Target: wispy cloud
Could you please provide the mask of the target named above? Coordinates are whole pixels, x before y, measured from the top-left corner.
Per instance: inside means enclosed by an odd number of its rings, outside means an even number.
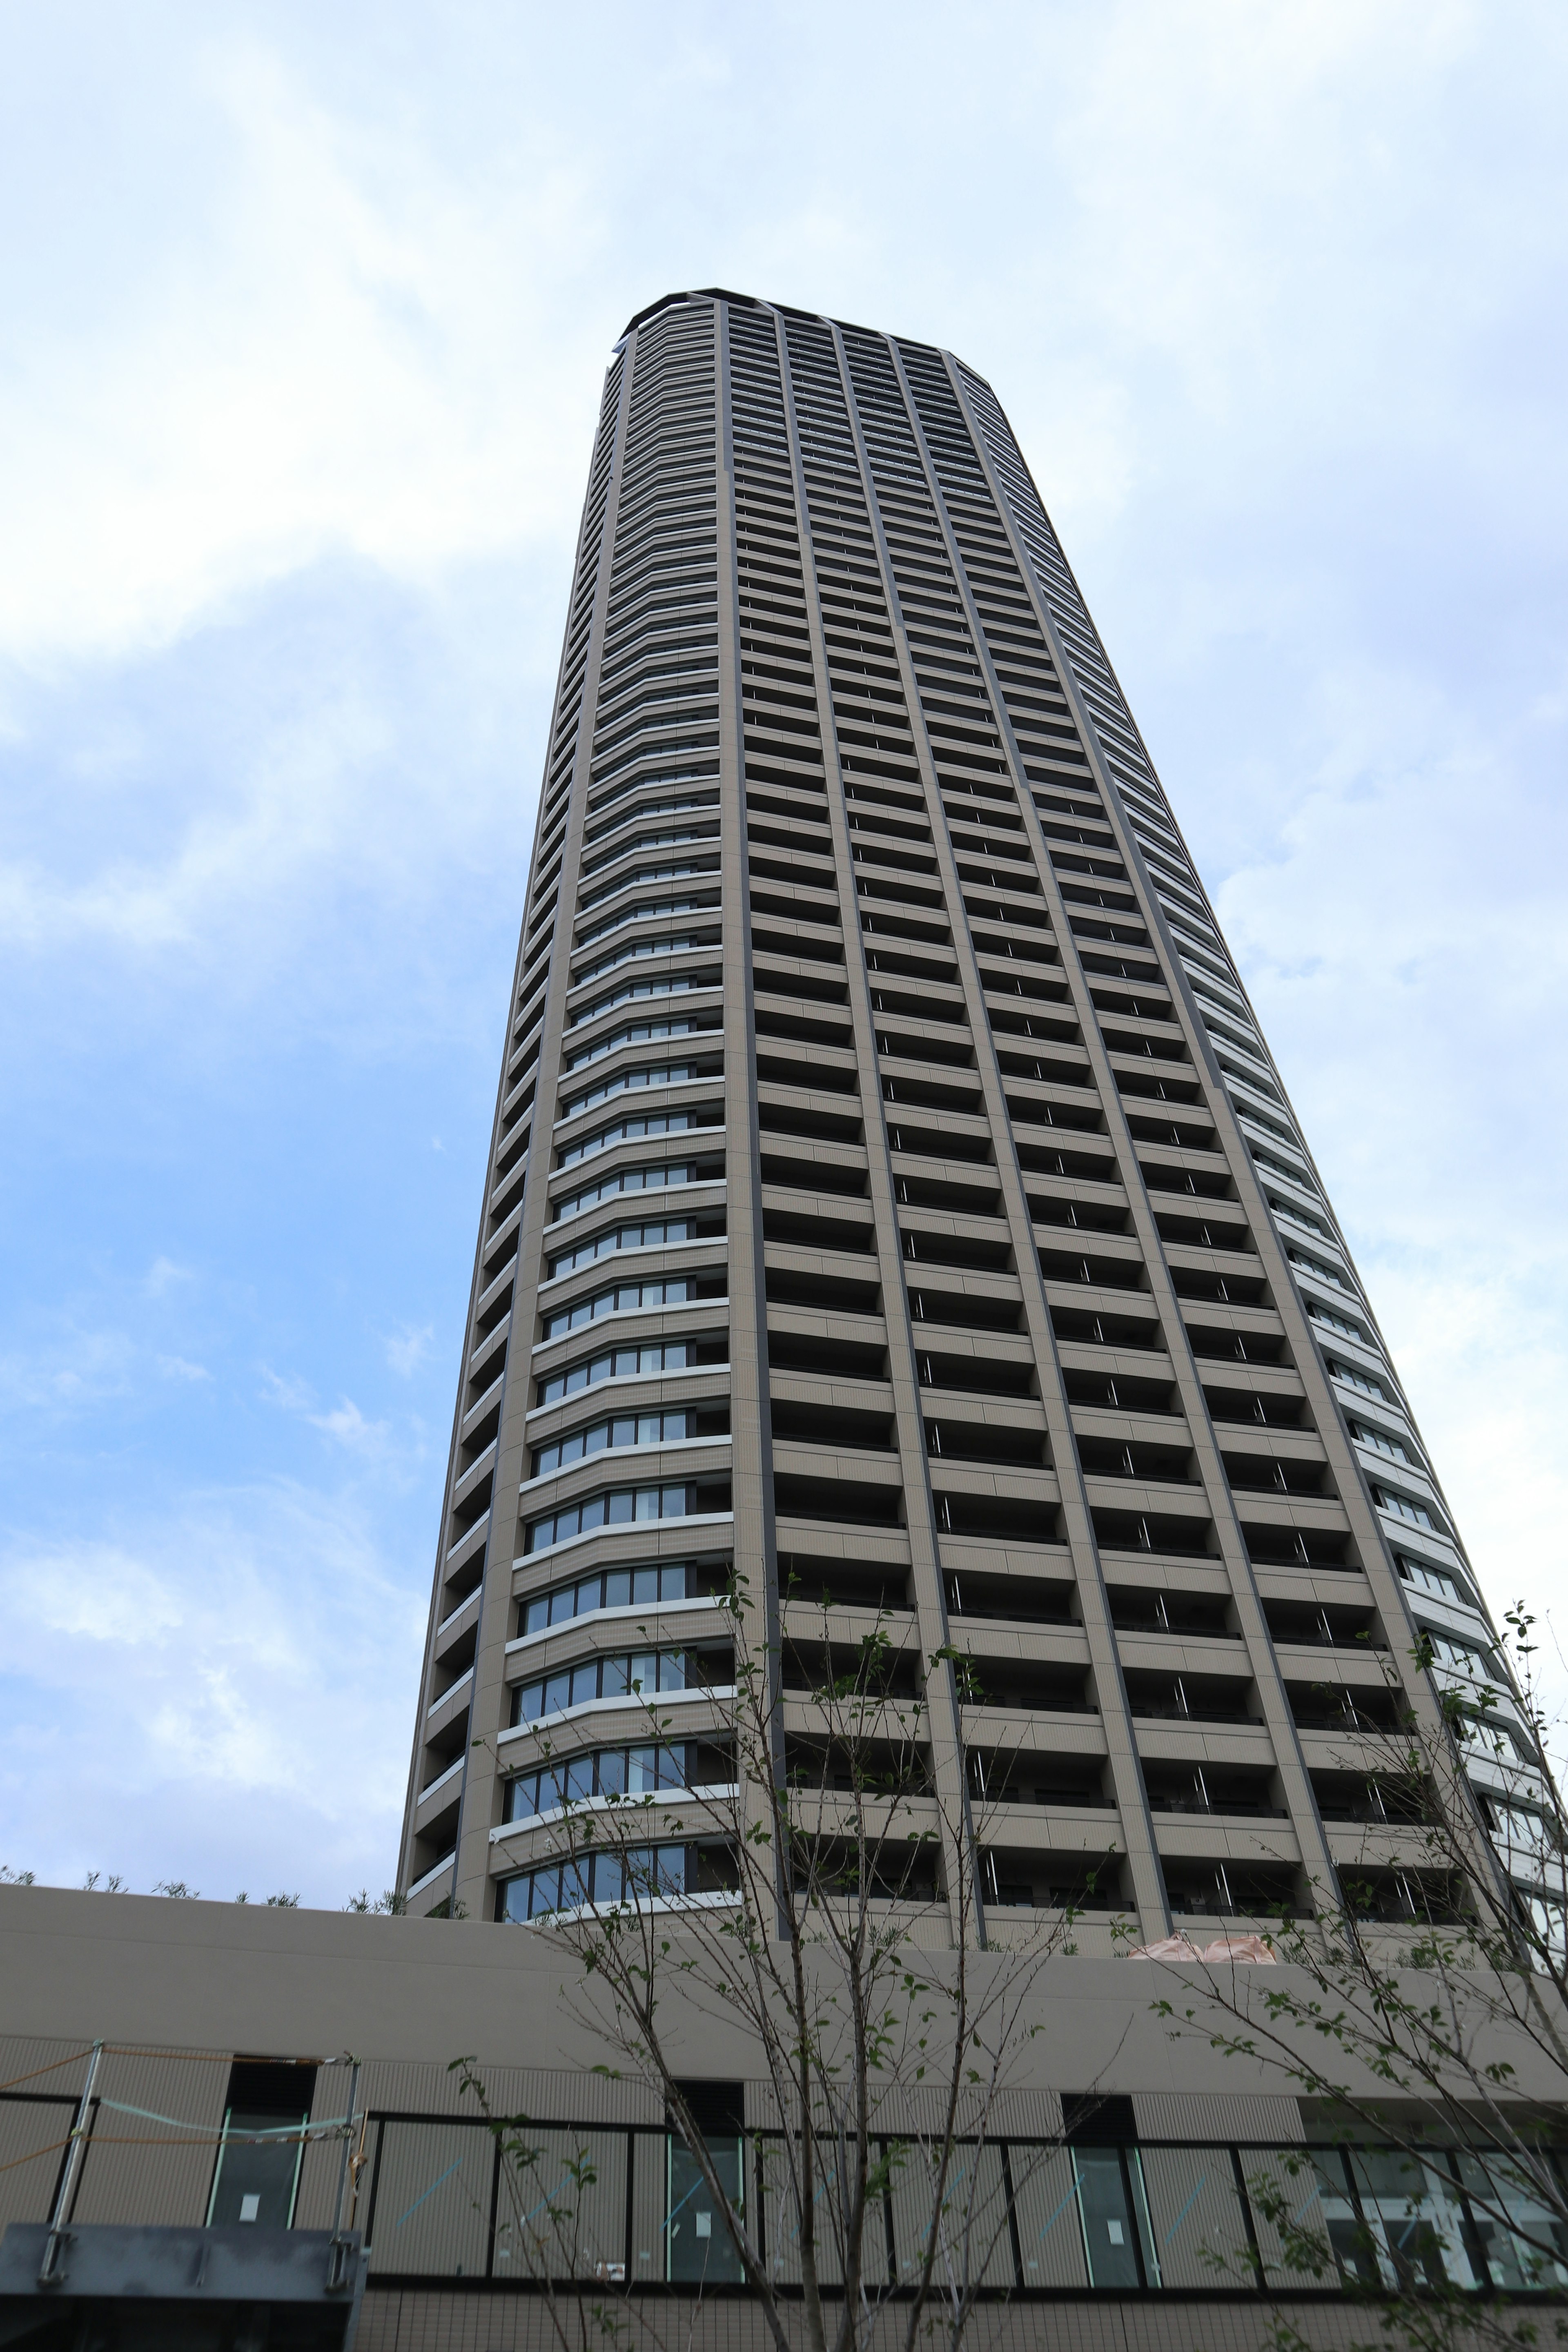
[[[0,1783],[13,1834],[27,1842],[26,1864],[64,1883],[78,1883],[87,1868],[120,1869],[142,1886],[157,1876],[185,1876],[216,1892],[272,1871],[319,1902],[340,1902],[361,1881],[386,1884],[395,1844],[423,1596],[395,1575],[353,1506],[296,1486],[192,1493],[161,1524],[122,1527],[112,1538],[16,1544],[0,1559],[8,1706],[0,1741]],[[114,1754],[116,1802],[106,1810],[98,1762]]]
[[[370,1455],[379,1455],[386,1451],[389,1444],[389,1425],[384,1422],[367,1422],[357,1405],[351,1399],[343,1398],[336,1408],[328,1412],[307,1415],[312,1425],[352,1451]]]
[[[308,1415],[315,1396],[309,1383],[296,1376],[280,1376],[265,1364],[258,1368],[264,1397],[286,1412]]]
[[[353,553],[406,576],[428,576],[457,555],[501,547],[530,532],[571,537],[578,496],[552,460],[553,436],[603,362],[604,331],[560,315],[552,298],[561,261],[580,243],[592,202],[588,174],[465,185],[405,134],[395,141],[323,105],[275,43],[211,30],[193,62],[163,94],[215,139],[203,158],[204,203],[128,259],[135,299],[98,305],[95,320],[37,340],[27,372],[0,402],[0,463],[11,557],[0,572],[0,646],[34,664],[165,643],[201,613],[332,553]]]
[[[106,1401],[131,1394],[138,1351],[132,1339],[124,1332],[65,1330],[29,1349],[0,1357],[0,1409],[72,1415]]]
[[[8,1633],[26,1702],[1,1737],[5,1803],[42,1866],[250,1883],[378,1884],[403,1781],[426,1563],[394,1573],[411,1510],[433,1519],[450,1385],[432,1333],[461,1308],[543,736],[601,370],[624,319],[671,286],[722,282],[951,344],[989,376],[1010,411],[1224,915],[1493,1594],[1561,1582],[1558,1432],[1568,1408],[1562,1214],[1564,675],[1560,406],[1568,272],[1568,34],[1546,0],[1329,0],[1310,10],[1191,0],[937,10],[928,5],[724,11],[455,12],[434,75],[407,0],[347,15],[284,3],[246,21],[101,12],[88,57],[60,11],[11,12],[0,170],[39,228],[0,253],[0,293],[21,359],[0,385],[0,947],[7,985],[5,1176],[16,1185],[0,1404],[18,1429]],[[92,1759],[122,1740],[132,1766],[107,1830]],[[940,90],[941,142],[910,148]]]
[[[410,1378],[426,1359],[434,1338],[434,1327],[430,1325],[416,1328],[405,1325],[397,1333],[387,1338],[384,1343],[387,1360],[393,1370],[405,1380]]]

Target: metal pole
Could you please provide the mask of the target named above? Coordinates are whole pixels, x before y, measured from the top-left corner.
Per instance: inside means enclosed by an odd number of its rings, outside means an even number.
[[[104,2046],[99,2040],[93,2045],[68,2143],[67,2158],[50,2218],[37,2284],[41,2289],[58,2285],[64,2277],[63,2256],[69,2239],[64,2226],[71,2206],[84,2156],[93,2094]]]
[[[334,2237],[342,2228],[344,2196],[348,2179],[357,2100],[357,2087],[360,2072],[360,2062],[355,2058],[351,2058],[352,2070],[347,2120],[343,2132],[333,2227]]]
[[[349,2261],[349,2246],[343,2231],[343,2209],[345,2191],[350,2177],[360,2065],[358,2059],[351,2057],[351,2078],[346,2123],[343,2131],[332,2235],[330,2246],[326,2288],[328,2293],[340,2293],[351,2288],[354,2281]]]

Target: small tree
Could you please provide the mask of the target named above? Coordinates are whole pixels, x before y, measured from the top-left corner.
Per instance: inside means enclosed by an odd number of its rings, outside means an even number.
[[[1568,2319],[1508,2299],[1568,2290],[1568,2174],[1551,2144],[1568,2118],[1568,1894],[1562,1809],[1533,1675],[1532,1620],[1521,1605],[1506,1615],[1514,1675],[1482,1683],[1449,1672],[1426,1635],[1411,1655],[1432,1676],[1439,1707],[1435,1724],[1410,1706],[1390,1666],[1389,1687],[1400,1696],[1399,1727],[1371,1770],[1364,1749],[1340,1759],[1366,1779],[1369,1819],[1397,1825],[1399,1857],[1394,1868],[1369,1827],[1360,1862],[1341,1867],[1337,1886],[1313,1886],[1312,1916],[1281,1919],[1267,1939],[1282,1970],[1205,1969],[1154,2002],[1176,2037],[1198,2035],[1223,2054],[1259,2063],[1322,2111],[1330,2133],[1369,2152],[1351,2157],[1350,2183],[1298,2152],[1252,2190],[1277,2242],[1272,2267],[1284,2282],[1326,2281],[1379,2303],[1384,2332],[1426,2352],[1447,2352],[1458,2343],[1517,2347],[1568,2341]],[[1495,1820],[1509,1846],[1509,1867],[1500,1864],[1466,1766],[1485,1755],[1503,1785]],[[1522,1762],[1509,1718],[1524,1730],[1534,1757]]]
[[[885,2336],[891,2302],[905,2347],[933,2329],[955,2347],[964,2336],[1003,2246],[1021,2181],[994,2145],[1014,2067],[1033,2033],[1027,1998],[1047,1958],[1074,1946],[1075,1904],[1013,1936],[1003,1952],[984,1951],[984,1902],[974,1861],[986,1824],[973,1820],[959,1759],[932,1760],[926,1675],[953,1672],[966,1686],[966,1661],[949,1649],[922,1661],[906,1632],[885,1613],[850,1642],[826,1600],[812,1639],[759,1643],[742,1582],[721,1598],[734,1657],[728,1729],[709,1749],[723,1775],[698,1786],[658,1786],[675,1727],[651,1690],[639,1693],[647,1761],[608,1793],[574,1774],[586,1748],[556,1739],[546,1751],[552,1867],[562,1874],[542,1928],[577,1965],[573,2012],[608,2045],[614,2074],[632,2074],[658,2093],[780,2351],[854,2352]],[[679,2032],[706,2016],[740,2029],[764,2091],[769,2124],[750,2133],[752,2188],[717,2158],[689,2100]],[[567,2257],[581,2203],[556,2151],[561,2192],[528,2206],[540,2264]],[[523,2118],[490,2118],[526,2205],[539,2154]],[[890,2201],[912,2251],[890,2276],[885,2229]],[[657,2312],[620,2301],[651,2334]]]

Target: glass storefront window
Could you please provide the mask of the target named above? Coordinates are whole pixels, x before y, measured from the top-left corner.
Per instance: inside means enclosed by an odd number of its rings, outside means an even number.
[[[695,2158],[673,2133],[668,2140],[668,2196],[667,2226],[667,2275],[671,2283],[711,2284],[740,2283],[744,2278],[739,2254]],[[742,2209],[742,2143],[739,2137],[715,2137],[704,2143],[725,2195],[738,2210]]]

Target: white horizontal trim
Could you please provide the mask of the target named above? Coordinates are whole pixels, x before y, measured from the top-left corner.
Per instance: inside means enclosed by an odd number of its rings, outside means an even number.
[[[662,1897],[640,1904],[606,1905],[602,1910],[594,1905],[584,1905],[547,1914],[535,1920],[502,1922],[507,1925],[530,1929],[543,1928],[633,1912],[646,1912],[651,1915],[741,1906],[741,1891],[718,1890],[673,1897]]]
[[[488,1509],[457,1539],[449,1546],[444,1557],[443,1567],[450,1567],[464,1550],[477,1543],[477,1539],[489,1527],[491,1510]]]
[[[489,1832],[491,1846],[527,1831],[556,1825],[569,1815],[578,1817],[588,1812],[622,1814],[632,1809],[640,1811],[683,1801],[704,1802],[734,1798],[739,1794],[739,1783],[648,1791],[617,1801],[603,1795],[574,1801],[570,1808],[559,1807],[501,1825]]]
[[[632,1462],[641,1458],[717,1445],[729,1446],[732,1443],[730,1432],[705,1437],[662,1441],[654,1444],[620,1447],[605,1447],[522,1483],[518,1489],[521,1496],[529,1496],[531,1490],[536,1500],[538,1490],[584,1467],[611,1457],[617,1461]]]
[[[525,1419],[531,1420],[543,1413],[559,1412],[569,1403],[582,1398],[620,1391],[653,1381],[677,1380],[700,1375],[730,1374],[731,1365],[726,1362],[667,1368],[652,1372],[613,1376],[572,1392],[572,1397],[554,1400],[551,1403],[531,1409]]]
[[[727,1293],[722,1297],[671,1302],[667,1305],[614,1309],[602,1318],[594,1318],[592,1323],[579,1328],[589,1330],[601,1323],[608,1325],[623,1319],[647,1315],[669,1315],[722,1307],[727,1308],[731,1303]],[[531,1353],[535,1357],[546,1348],[558,1346],[574,1334],[561,1333],[534,1344]],[[690,1246],[687,1244],[666,1244],[672,1247]]]
[[[1471,1752],[1465,1757],[1466,1775],[1471,1783],[1487,1793],[1534,1802],[1549,1809],[1551,1802],[1542,1769],[1517,1758],[1500,1757],[1483,1752]]]
[[[1418,1627],[1436,1633],[1451,1633],[1462,1641],[1475,1638],[1479,1633],[1489,1647],[1497,1647],[1499,1636],[1480,1605],[1430,1592],[1401,1577],[1399,1580],[1405,1603]]]
[[[489,1331],[476,1339],[468,1356],[468,1368],[470,1374],[479,1368],[498,1349],[508,1334],[512,1318],[512,1308],[509,1307],[508,1311]]]
[[[1330,1231],[1317,1215],[1303,1206],[1298,1207],[1287,1198],[1269,1200],[1265,1194],[1267,1203],[1275,1219],[1283,1219],[1310,1240],[1321,1242],[1329,1247],[1337,1249],[1339,1245]],[[1270,1179],[1282,1186],[1284,1181]]]
[[[583,1102],[578,1108],[563,1113],[552,1122],[552,1133],[626,1097],[639,1098],[653,1097],[655,1105],[673,1095],[679,1096],[689,1087],[710,1087],[724,1083],[724,1074],[721,1069],[704,1076],[692,1076],[669,1079],[661,1084],[639,1087],[620,1087]],[[709,1130],[689,1129],[674,1131],[686,1134],[703,1133]],[[625,1139],[630,1141],[655,1141],[656,1137]],[[710,1055],[722,1053],[721,1045],[709,1049]],[[724,1034],[721,1030],[711,1033],[721,1041]],[[676,1066],[653,1064],[649,1067],[671,1067]]]
[[[487,1466],[492,1467],[499,1443],[499,1433],[461,1475],[453,1486],[451,1499],[454,1506],[479,1483],[481,1475]]]
[[[1370,1318],[1370,1310],[1360,1292],[1348,1285],[1340,1285],[1326,1272],[1321,1273],[1312,1265],[1293,1255],[1288,1257],[1289,1269],[1304,1297],[1316,1299],[1333,1312]],[[1370,1337],[1362,1346],[1375,1345]]]
[[[457,1857],[455,1850],[411,1885],[405,1892],[405,1902],[410,1902],[417,1895],[427,1889],[447,1872],[454,1868]]]
[[[637,1707],[646,1716],[668,1705],[706,1704],[732,1700],[736,1695],[736,1685],[696,1686],[678,1691],[630,1694],[588,1701],[504,1728],[499,1736],[498,1746],[570,1721]]]
[[[1410,1498],[1418,1501],[1429,1500],[1440,1510],[1430,1474],[1420,1457],[1406,1451],[1402,1458],[1379,1446],[1372,1438],[1352,1434],[1352,1441],[1364,1467],[1385,1484],[1412,1486],[1421,1490]],[[1407,1436],[1413,1446],[1415,1442],[1412,1433],[1404,1430],[1392,1430],[1385,1433],[1397,1443],[1404,1444]],[[1374,1427],[1371,1414],[1356,1413],[1356,1419]]]
[[[460,1754],[437,1778],[418,1792],[416,1801],[416,1807],[435,1793],[462,1770],[465,1759]]]
[[[1415,1538],[1439,1548],[1446,1543],[1446,1531],[1440,1527],[1417,1527],[1398,1513],[1381,1505],[1374,1505],[1382,1530],[1392,1549],[1412,1549]],[[1448,1558],[1430,1564],[1436,1566],[1460,1565],[1457,1547],[1448,1546]],[[1386,1486],[1394,1483],[1380,1473],[1376,1483]],[[1358,1452],[1358,1459],[1363,1468],[1367,1466]],[[1419,1501],[1418,1497],[1411,1496],[1412,1502]],[[1461,1571],[1468,1576],[1468,1567]]]
[[[722,984],[721,981],[705,986],[662,990],[639,996],[626,995],[597,1011],[578,1015],[568,1023],[564,1035],[569,1038],[579,1029],[586,1031],[592,1022],[609,1017],[612,1013],[625,1013],[627,1007],[638,1003],[656,1005],[668,1000],[674,1000],[683,1003],[690,1001],[722,996]],[[706,950],[690,950],[698,954],[722,954],[721,947],[716,945]]]
[[[531,1567],[541,1559],[563,1554],[576,1545],[594,1542],[605,1537],[660,1526],[685,1528],[712,1525],[733,1525],[733,1511],[721,1513],[689,1515],[685,1517],[646,1521],[637,1520],[603,1525],[556,1543],[514,1558],[512,1564],[514,1571]]]
[[[504,1382],[504,1368],[497,1375],[466,1412],[460,1427],[466,1427],[468,1422],[480,1412],[485,1404],[493,1397]]]
[[[696,1609],[721,1608],[725,1596],[718,1594],[675,1601],[607,1607],[586,1611],[534,1633],[515,1637],[504,1645],[504,1654],[508,1657],[526,1652],[572,1626],[618,1622],[639,1622],[647,1616]]]
[[[595,1265],[659,1255],[673,1249],[727,1248],[729,1236],[725,1234],[698,1238],[671,1240],[657,1244],[638,1244],[626,1249],[605,1253],[604,1259],[587,1262]],[[552,1277],[539,1286],[538,1297],[542,1297],[544,1291],[586,1272],[587,1264]]]
[[[437,1639],[444,1633],[471,1607],[479,1601],[482,1593],[483,1586],[481,1580],[437,1626]]]
[[[601,1199],[569,1210],[558,1211],[543,1228],[544,1242],[548,1246],[549,1235],[567,1223],[592,1213],[595,1209],[606,1209],[616,1201],[633,1202],[650,1196],[662,1201],[668,1196],[677,1196],[683,1201],[691,1193],[721,1192],[727,1191],[727,1177],[718,1176],[681,1181],[677,1183],[630,1188],[619,1193],[605,1192]]]
[[[472,1665],[459,1676],[426,1708],[427,1718],[447,1704],[453,1696],[473,1679],[474,1669]]]

